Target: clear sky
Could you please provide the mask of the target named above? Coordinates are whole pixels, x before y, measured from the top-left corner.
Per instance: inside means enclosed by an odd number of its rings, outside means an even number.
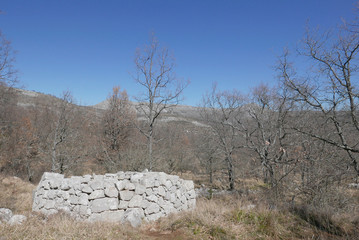
[[[277,57],[281,54],[284,47],[294,47],[302,37],[308,19],[311,26],[318,26],[323,29],[337,26],[341,22],[341,18],[350,19],[355,15],[356,0],[185,0],[61,0],[0,0],[0,10],[4,13],[0,15],[0,29],[7,38],[12,41],[13,48],[17,50],[16,65],[20,72],[19,79],[26,89],[59,96],[64,90],[70,90],[79,104],[92,105],[105,100],[114,85],[119,85],[132,96],[139,94],[141,90],[128,73],[134,71],[134,55],[136,48],[144,45],[153,31],[160,42],[172,51],[176,59],[176,74],[183,79],[190,79],[191,83],[186,90],[184,105],[198,105],[202,95],[215,80],[221,89],[229,89],[236,88],[243,92],[247,92],[251,88],[260,83],[273,83],[275,79],[274,65]]]

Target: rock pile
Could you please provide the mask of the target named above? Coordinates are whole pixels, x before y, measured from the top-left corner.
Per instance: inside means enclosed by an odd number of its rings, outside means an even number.
[[[69,213],[77,219],[93,221],[128,222],[133,226],[139,226],[143,220],[148,221],[156,220],[171,213],[194,208],[196,203],[194,185],[192,181],[184,180],[174,175],[168,175],[162,172],[119,172],[116,174],[94,175],[75,176],[68,178],[64,178],[64,175],[45,172],[33,195],[33,211],[41,212],[47,215],[63,211]]]

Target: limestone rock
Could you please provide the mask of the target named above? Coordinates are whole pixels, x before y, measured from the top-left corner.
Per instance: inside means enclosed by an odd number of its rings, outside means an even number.
[[[136,192],[125,190],[124,191],[120,191],[119,196],[120,196],[120,200],[128,201],[131,200],[135,193]]]
[[[12,211],[10,209],[4,208],[0,208],[0,221],[4,221],[6,222],[10,220],[13,215]]]
[[[27,217],[23,215],[13,215],[8,222],[11,225],[16,225],[21,224],[27,220]]]
[[[97,213],[110,210],[114,210],[118,209],[118,199],[116,198],[102,198],[100,199],[96,199],[92,201],[90,206],[92,212]]]
[[[141,197],[143,196],[138,195],[134,195],[130,201],[129,200],[129,204],[128,207],[130,208],[134,208],[141,207],[143,198]]]
[[[141,224],[144,217],[144,213],[142,209],[138,208],[133,208],[125,211],[123,219],[124,222],[128,222],[132,227],[139,227]]]
[[[103,198],[105,197],[104,190],[96,190],[94,191],[89,195],[88,199],[91,200],[96,199]]]

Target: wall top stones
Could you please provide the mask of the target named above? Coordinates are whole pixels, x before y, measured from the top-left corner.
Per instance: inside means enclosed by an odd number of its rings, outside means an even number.
[[[178,176],[166,174],[162,172],[119,172],[115,174],[75,176],[66,179],[62,174],[45,172],[42,177],[33,195],[33,210],[48,215],[63,211],[68,213],[77,219],[91,221],[128,222],[135,227],[139,226],[144,221],[152,221],[166,215],[184,210],[189,210],[195,207],[196,201],[193,181],[180,179]]]

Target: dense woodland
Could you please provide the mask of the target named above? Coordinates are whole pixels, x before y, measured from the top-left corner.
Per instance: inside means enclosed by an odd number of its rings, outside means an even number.
[[[191,83],[176,79],[173,59],[166,48],[162,47],[154,37],[148,45],[136,52],[134,81],[145,93],[136,97],[136,102],[131,102],[125,90],[117,86],[110,92],[104,108],[77,105],[69,90],[57,98],[47,95],[20,90],[14,58],[15,54],[10,43],[2,33],[0,40],[0,174],[12,175],[36,183],[45,170],[71,175],[124,171],[141,171],[145,169],[178,174],[191,173],[197,184],[204,184],[210,188],[219,188],[242,192],[242,182],[249,178],[261,181],[271,208],[283,204],[300,204],[346,212],[358,212],[357,199],[352,197],[347,190],[348,184],[359,182],[359,106],[358,71],[359,31],[357,22],[348,22],[329,32],[307,29],[297,49],[284,51],[275,64],[277,79],[273,85],[261,85],[254,87],[250,93],[240,93],[240,86],[226,91],[219,90],[216,83],[203,94],[203,100],[196,108],[179,106],[183,93]],[[308,66],[299,65],[304,59]],[[182,108],[181,114],[175,111]]]

